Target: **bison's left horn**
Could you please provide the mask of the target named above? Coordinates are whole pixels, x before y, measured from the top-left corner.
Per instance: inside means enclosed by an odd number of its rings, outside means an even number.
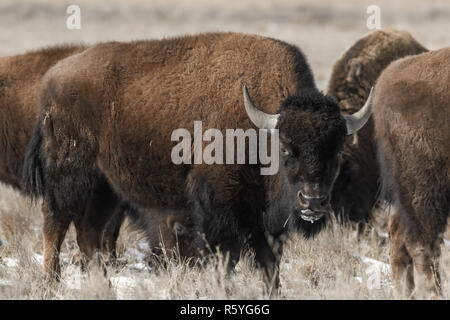
[[[260,129],[268,129],[268,130],[276,128],[278,122],[279,114],[274,115],[265,113],[260,110],[256,108],[253,102],[250,97],[246,86],[244,84],[243,88],[244,98],[244,103],[246,111],[251,121]]]
[[[372,87],[367,100],[363,107],[357,112],[351,115],[344,115],[344,118],[346,122],[347,132],[348,135],[352,135],[364,126],[370,117],[371,115],[371,103],[373,91],[373,87]]]

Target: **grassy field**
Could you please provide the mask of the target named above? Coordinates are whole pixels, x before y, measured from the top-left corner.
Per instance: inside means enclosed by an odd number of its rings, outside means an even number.
[[[100,41],[167,37],[181,34],[214,31],[235,31],[261,34],[281,39],[299,46],[309,59],[319,87],[325,91],[332,65],[343,51],[368,31],[366,24],[368,4],[376,4],[381,8],[381,26],[407,30],[427,48],[436,49],[450,45],[450,2],[446,1],[362,1],[352,0],[336,2],[331,0],[281,1],[254,0],[237,2],[220,0],[178,1],[173,0],[137,1],[100,0],[56,1],[2,0],[0,4],[0,55],[9,55],[44,46],[65,42],[79,42],[94,43]],[[233,274],[227,276],[223,267],[225,258],[219,256],[216,262],[201,268],[188,268],[184,262],[168,261],[168,268],[162,272],[147,267],[148,248],[142,234],[134,230],[126,223],[122,228],[119,243],[119,266],[107,267],[107,277],[99,270],[92,268],[88,274],[70,262],[78,250],[73,229],[69,231],[62,252],[63,276],[61,283],[48,283],[44,277],[42,265],[42,220],[39,206],[31,207],[26,199],[7,186],[0,186],[0,299],[260,299],[265,298],[261,274],[251,263],[252,259],[244,257]],[[332,225],[313,240],[307,241],[295,236],[288,242],[281,265],[281,289],[278,299],[392,299],[392,291],[388,261],[388,242],[385,236],[388,210],[377,212],[376,232],[369,232],[358,240],[352,228]],[[450,299],[450,245],[443,247],[441,263],[444,298]],[[68,30],[65,25],[67,5],[75,3],[81,7],[81,30]]]

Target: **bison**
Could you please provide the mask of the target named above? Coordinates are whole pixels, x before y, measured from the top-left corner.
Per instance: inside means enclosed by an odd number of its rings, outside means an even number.
[[[265,282],[269,288],[278,286],[278,267],[282,246],[278,240],[279,234],[269,222],[281,216],[297,221],[306,237],[315,234],[325,225],[330,211],[330,193],[339,169],[339,156],[347,139],[364,125],[370,115],[370,102],[354,115],[341,115],[337,101],[317,90],[312,73],[304,56],[298,48],[278,40],[252,35],[233,33],[209,33],[161,40],[134,41],[129,43],[111,42],[99,44],[61,61],[46,73],[39,103],[39,117],[29,144],[24,167],[24,185],[31,196],[44,198],[44,261],[48,272],[59,273],[59,250],[69,223],[81,214],[89,204],[90,195],[99,185],[107,184],[139,214],[151,214],[152,210],[182,211],[193,222],[195,238],[191,244],[198,254],[204,252],[205,241],[212,248],[229,253],[231,262],[236,262],[245,243],[254,250],[258,265],[263,267]],[[273,175],[260,175],[261,164],[221,164],[215,163],[175,164],[170,157],[175,143],[171,138],[175,129],[183,128],[193,135],[194,121],[201,121],[203,130],[212,129],[224,132],[228,129],[258,129],[272,133],[271,146],[279,132],[280,148],[271,153],[280,157],[280,172]],[[244,102],[242,98],[242,86],[247,85],[252,95],[244,88]]]
[[[446,48],[398,60],[385,69],[377,82],[373,102],[375,133],[382,179],[384,197],[393,204],[394,210],[389,221],[390,261],[396,297],[415,295],[425,297],[440,295],[440,281],[438,263],[440,247],[450,211],[450,96],[450,49]]]
[[[60,45],[32,51],[19,55],[0,58],[0,104],[2,111],[0,115],[0,126],[3,137],[0,141],[0,181],[21,192],[21,186],[22,170],[27,143],[30,139],[37,115],[39,93],[41,89],[43,75],[57,62],[71,55],[79,53],[86,49],[87,45]],[[82,254],[87,255],[97,249],[101,249],[108,255],[115,256],[116,242],[122,222],[125,216],[130,217],[134,227],[146,233],[151,248],[158,253],[160,246],[160,238],[162,238],[166,251],[171,254],[173,249],[178,249],[178,253],[183,257],[191,257],[189,241],[190,225],[180,213],[163,211],[151,217],[140,217],[123,203],[118,204],[117,207],[108,204],[117,198],[107,184],[101,186],[93,193],[91,209],[83,215],[82,222],[76,223],[78,236],[77,240]],[[94,235],[88,239],[83,236],[90,230],[94,230]],[[102,212],[108,215],[108,219],[102,219]],[[93,238],[102,240],[92,242]]]
[[[0,126],[2,134],[0,141],[0,181],[12,187],[17,190],[21,189],[21,180],[25,151],[33,130],[37,115],[37,106],[38,98],[41,87],[41,80],[47,70],[60,60],[70,55],[83,51],[87,47],[83,46],[68,45],[47,48],[29,52],[25,54],[0,58],[0,104],[1,108],[0,119]]]
[[[334,65],[328,86],[327,93],[337,99],[343,114],[350,114],[359,110],[367,100],[370,90],[383,70],[392,62],[405,56],[418,54],[428,51],[407,32],[391,29],[382,29],[369,32],[343,53],[341,57]],[[372,221],[372,208],[377,204],[379,188],[379,170],[376,158],[376,148],[374,140],[373,123],[370,119],[365,127],[355,134],[354,143],[347,143],[342,154],[341,169],[332,191],[331,202],[332,207],[340,221],[350,221],[363,224]]]
[[[26,148],[32,134],[37,115],[39,93],[41,89],[43,75],[57,62],[71,55],[79,53],[86,49],[86,45],[60,45],[37,50],[18,55],[0,58],[0,106],[2,111],[0,115],[0,127],[2,134],[0,141],[0,182],[10,186],[21,192],[22,170]],[[94,192],[90,209],[83,216],[83,221],[76,224],[78,231],[78,243],[82,253],[87,253],[86,248],[91,251],[95,248],[101,248],[96,243],[92,243],[90,239],[84,237],[83,232],[90,230],[97,225],[97,221],[103,212],[113,211],[116,218],[115,223],[110,223],[107,230],[96,229],[97,234],[96,238],[100,238],[103,233],[103,248],[114,256],[117,236],[123,216],[123,212],[120,208],[104,207],[104,203],[116,198],[107,185],[103,185],[105,189],[99,189]]]

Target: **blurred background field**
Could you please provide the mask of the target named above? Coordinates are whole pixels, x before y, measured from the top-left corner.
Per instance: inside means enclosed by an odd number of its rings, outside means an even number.
[[[148,1],[132,0],[1,0],[0,5],[0,56],[16,54],[45,46],[63,43],[92,43],[111,40],[157,39],[179,35],[213,31],[233,31],[259,34],[281,39],[299,46],[308,58],[320,89],[325,90],[332,66],[342,52],[368,31],[366,21],[369,16],[366,12],[368,5],[378,5],[381,10],[381,26],[407,30],[428,49],[437,49],[450,45],[450,1],[446,0],[386,0],[353,0],[337,1],[329,0],[279,1],[259,0],[240,1],[228,0],[152,0]],[[38,207],[31,208],[26,200],[8,187],[0,185],[0,298],[49,298],[53,299],[76,298],[206,298],[263,298],[261,276],[247,259],[240,263],[236,273],[227,278],[221,268],[209,267],[205,270],[191,270],[180,264],[171,263],[165,272],[152,272],[145,264],[146,245],[142,236],[125,225],[120,236],[121,267],[109,268],[109,282],[99,273],[81,274],[79,268],[70,264],[70,260],[77,250],[73,229],[65,242],[63,256],[64,278],[60,284],[49,285],[44,281],[41,264],[42,252],[41,218]],[[379,212],[381,239],[369,234],[358,242],[350,227],[341,228],[334,225],[312,242],[295,237],[289,242],[281,267],[282,290],[279,298],[306,298],[369,299],[392,298],[389,276],[387,242],[384,238],[387,212]],[[71,3],[81,7],[81,30],[66,29],[67,8]],[[443,250],[442,262],[444,297],[449,299],[450,251],[447,245]],[[371,286],[373,271],[379,276],[378,286]]]
[[[230,31],[256,33],[281,39],[299,46],[309,58],[320,88],[325,87],[333,62],[337,60],[341,52],[368,31],[366,24],[368,16],[366,10],[369,5],[378,5],[381,10],[381,26],[407,30],[423,44],[432,50],[450,45],[450,2],[446,0],[346,0],[342,1],[324,0],[304,0],[300,1],[280,0],[241,0],[94,0],[1,0],[0,7],[0,55],[16,54],[30,49],[62,42],[81,42],[92,43],[111,40],[129,41],[135,39],[160,38],[191,33],[214,31]],[[66,8],[73,3],[81,7],[81,30],[67,30],[65,22],[67,17]]]

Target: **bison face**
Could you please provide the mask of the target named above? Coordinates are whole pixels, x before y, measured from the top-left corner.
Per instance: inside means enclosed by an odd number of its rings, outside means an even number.
[[[169,242],[164,244],[165,247],[171,249],[173,253],[174,253],[182,259],[187,259],[199,256],[200,252],[197,244],[195,244],[198,236],[196,230],[194,230],[195,226],[190,217],[186,214],[169,215],[166,220],[168,232],[167,241]]]
[[[289,105],[282,109],[279,123],[280,137],[280,174],[287,193],[287,199],[293,212],[304,220],[312,223],[323,218],[331,211],[330,200],[331,190],[339,171],[340,163],[340,154],[346,139],[346,133],[345,122],[339,113],[333,114],[329,112],[305,111],[295,111],[296,105]],[[329,100],[329,107],[333,106],[334,101]],[[302,123],[302,130],[297,126]]]
[[[147,222],[148,226],[147,232],[150,245],[152,249],[154,261],[151,262],[157,262],[156,266],[160,263],[165,263],[164,257],[173,258],[187,259],[199,257],[202,249],[199,245],[199,236],[192,218],[188,212],[183,210],[177,210],[161,209],[158,213],[159,216],[158,221],[154,221]],[[193,263],[195,261],[191,259]]]
[[[294,95],[290,96],[281,103],[278,115],[267,115],[255,107],[244,86],[244,101],[247,113],[252,121],[260,128],[271,129],[279,129],[280,145],[280,174],[283,181],[283,188],[284,198],[293,212],[304,220],[312,223],[323,218],[331,212],[330,199],[330,194],[340,167],[340,155],[346,140],[366,123],[371,113],[370,107],[371,93],[364,107],[358,112],[353,115],[341,115],[339,105],[334,99],[319,92],[315,89],[305,89]]]

